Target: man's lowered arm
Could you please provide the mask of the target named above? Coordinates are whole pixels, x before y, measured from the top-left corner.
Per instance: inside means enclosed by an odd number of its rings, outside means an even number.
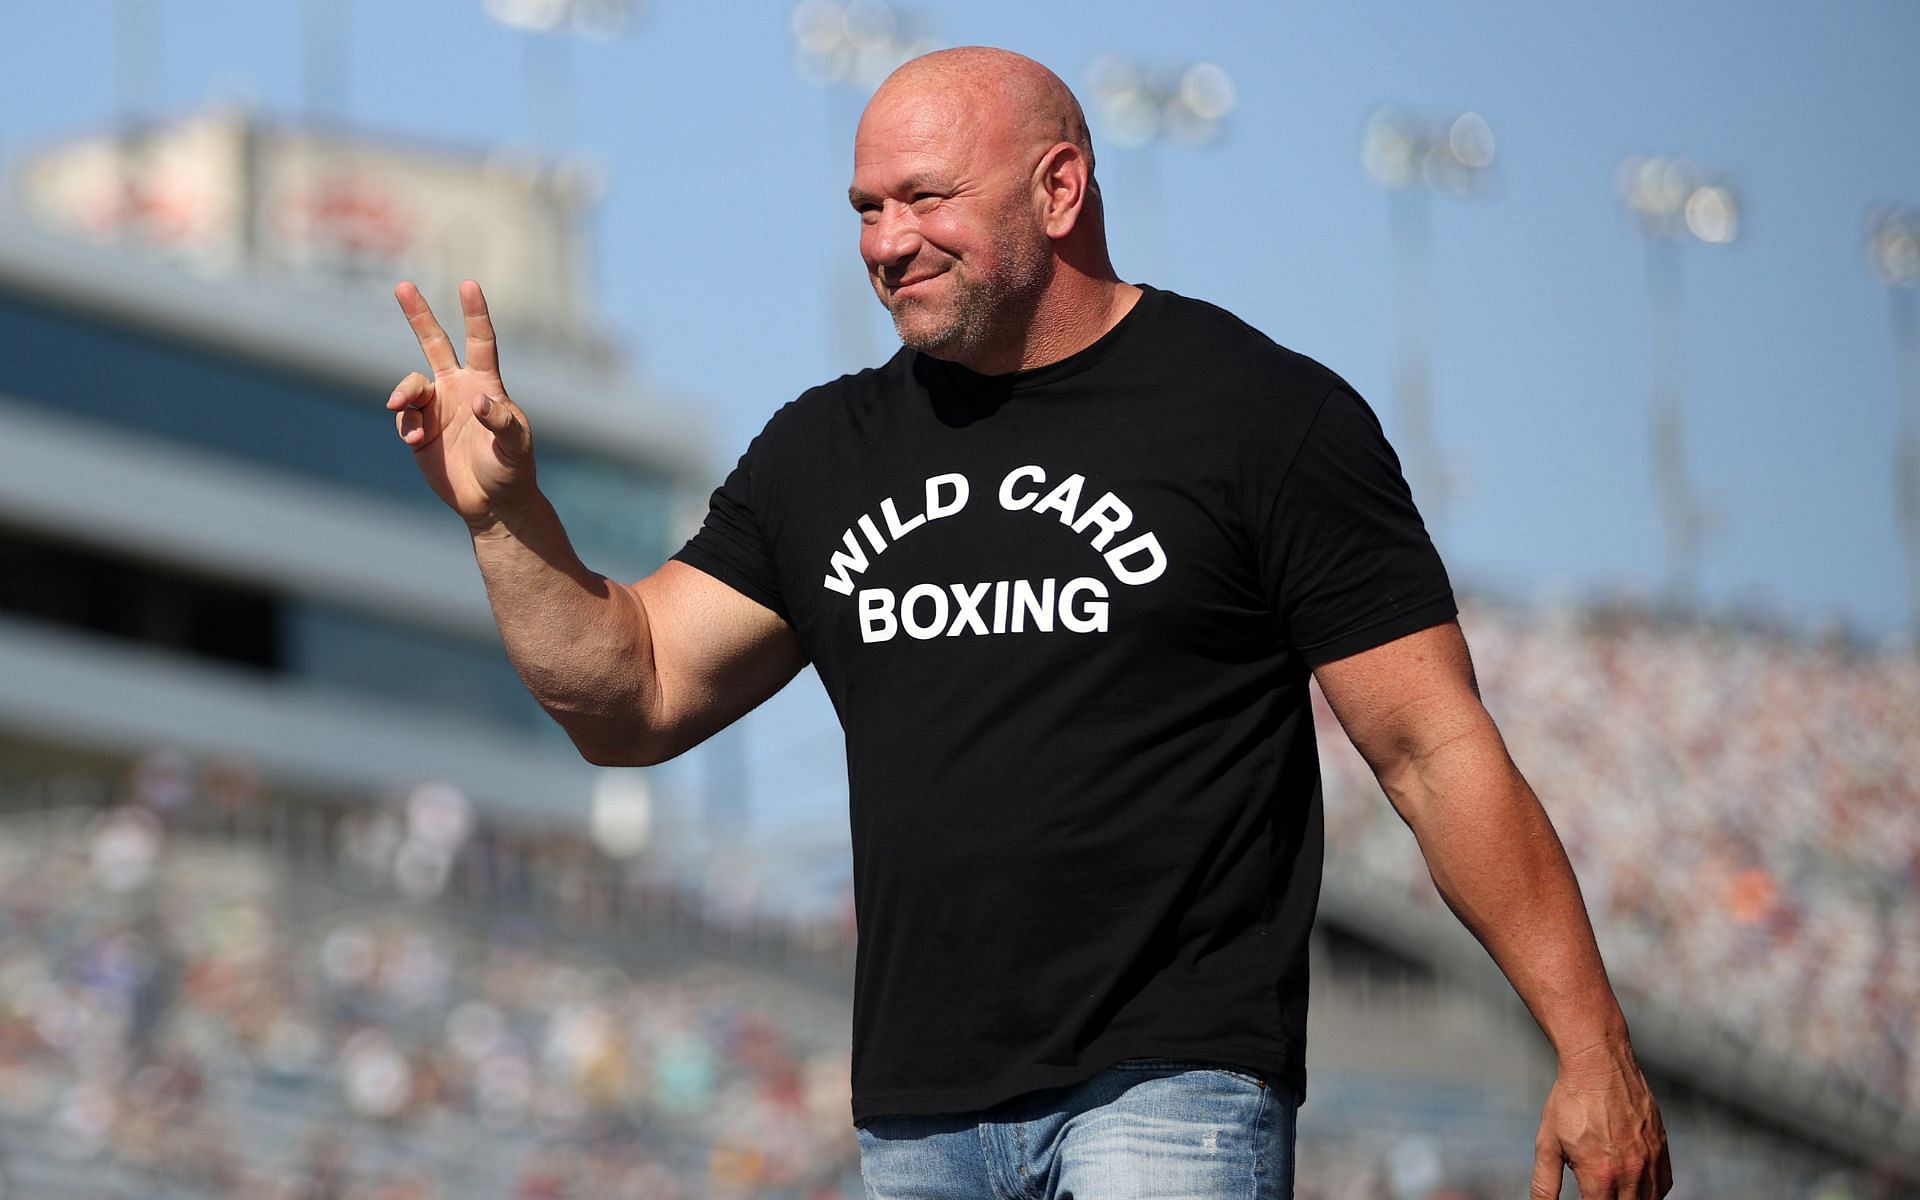
[[[1500,734],[1480,701],[1466,643],[1456,622],[1449,621],[1315,669],[1328,702],[1417,840],[1442,898],[1498,964],[1549,1039],[1560,1064],[1536,1140],[1535,1197],[1557,1197],[1562,1159],[1573,1166],[1583,1197],[1659,1197],[1671,1188],[1671,1172],[1661,1117],[1631,1048],[1624,1017],[1608,980],[1575,876],[1547,814],[1509,756]]]

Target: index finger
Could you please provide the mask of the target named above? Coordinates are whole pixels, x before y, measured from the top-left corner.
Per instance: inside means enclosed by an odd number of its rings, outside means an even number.
[[[467,363],[469,367],[486,372],[498,377],[499,371],[497,348],[494,331],[484,296],[476,280],[466,280],[461,284],[460,291],[467,338]]]
[[[416,286],[411,281],[404,281],[395,288],[395,296],[415,333],[426,360],[437,377],[459,369],[459,364],[450,341]]]

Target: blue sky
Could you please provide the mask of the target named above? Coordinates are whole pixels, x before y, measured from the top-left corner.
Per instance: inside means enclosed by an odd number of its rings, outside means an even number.
[[[1384,0],[1059,4],[1017,0],[949,0],[916,10],[941,42],[1007,45],[1047,62],[1084,95],[1094,57],[1109,50],[1166,65],[1211,59],[1232,74],[1241,98],[1218,145],[1131,150],[1097,141],[1120,273],[1215,301],[1346,376],[1376,405],[1393,434],[1394,279],[1386,198],[1359,167],[1359,130],[1377,105],[1484,114],[1499,146],[1492,185],[1482,197],[1434,200],[1434,400],[1439,441],[1471,475],[1472,489],[1440,536],[1456,578],[1516,596],[1659,590],[1664,558],[1647,445],[1652,358],[1642,246],[1612,187],[1615,167],[1629,153],[1681,153],[1728,172],[1744,203],[1743,236],[1734,246],[1685,248],[1689,417],[1694,480],[1722,521],[1702,563],[1702,593],[1709,606],[1754,605],[1808,628],[1837,617],[1874,636],[1900,628],[1908,603],[1889,472],[1897,406],[1887,293],[1865,267],[1864,216],[1873,203],[1920,204],[1920,6],[1896,0],[1793,4],[1737,0],[1568,6],[1501,0],[1453,6]],[[721,469],[776,407],[807,386],[890,352],[893,342],[876,305],[848,324],[840,301],[861,285],[846,187],[859,94],[810,87],[794,69],[786,4],[650,0],[639,23],[615,41],[570,43],[574,98],[569,145],[606,173],[593,282],[603,323],[631,344],[643,375],[706,406]],[[490,22],[480,0],[343,1],[351,40],[346,92],[335,109],[368,130],[467,146],[534,145],[521,34]],[[301,6],[293,0],[134,0],[151,4],[160,25],[148,107],[173,114],[225,97],[287,115],[301,108]],[[8,6],[0,49],[0,156],[109,122],[116,108],[112,0],[72,0],[60,5]]]

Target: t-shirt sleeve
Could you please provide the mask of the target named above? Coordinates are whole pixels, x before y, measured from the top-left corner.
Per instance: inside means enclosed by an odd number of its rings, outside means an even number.
[[[1261,547],[1263,583],[1285,625],[1289,641],[1310,666],[1316,667],[1453,618],[1458,613],[1447,574],[1419,515],[1397,459],[1372,409],[1353,392],[1336,384],[1322,400],[1274,497]]]
[[[673,558],[714,577],[792,624],[780,587],[771,545],[764,526],[766,481],[764,465],[759,462],[763,439],[757,437],[722,484],[713,492],[703,525]]]

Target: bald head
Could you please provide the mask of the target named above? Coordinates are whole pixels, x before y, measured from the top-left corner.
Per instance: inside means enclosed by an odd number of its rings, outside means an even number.
[[[880,86],[869,103],[868,111],[943,100],[963,105],[983,125],[998,128],[1017,147],[1037,150],[1059,142],[1071,144],[1084,156],[1090,173],[1094,158],[1089,130],[1081,104],[1061,79],[1044,65],[1017,53],[992,47],[967,46],[933,52],[911,60],[894,71]]]
[[[888,76],[867,106],[856,133],[851,203],[862,219],[861,249],[876,295],[888,309],[904,342],[917,349],[991,374],[1042,361],[1106,318],[1118,283],[1108,258],[1087,126],[1080,104],[1057,76],[1031,59],[1003,50],[968,46],[915,58]]]

